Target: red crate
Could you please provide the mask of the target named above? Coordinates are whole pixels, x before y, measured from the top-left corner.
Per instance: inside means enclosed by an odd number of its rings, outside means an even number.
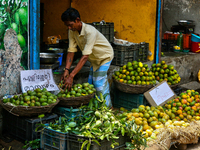
[[[191,47],[191,34],[183,34],[183,49],[190,49]],[[179,34],[165,33],[164,34],[164,39],[167,40],[177,40],[177,39],[179,35]]]

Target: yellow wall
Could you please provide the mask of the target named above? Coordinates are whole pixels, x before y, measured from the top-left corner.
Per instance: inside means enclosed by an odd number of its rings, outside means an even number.
[[[71,6],[77,9],[80,13],[82,21],[88,23],[94,22],[98,22],[102,20],[104,20],[107,22],[114,22],[114,27],[117,32],[116,37],[122,39],[127,40],[134,43],[145,42],[149,43],[149,48],[152,53],[152,56],[148,58],[151,60],[155,59],[154,58],[155,41],[156,21],[156,14],[157,0],[90,0],[92,1],[86,0],[72,0]]]
[[[67,39],[67,28],[62,21],[61,18],[62,13],[68,8],[70,7],[70,0],[40,0],[41,3],[44,3],[44,21],[43,36],[43,40],[44,42],[47,41],[47,37],[49,36],[56,35],[61,35],[62,40],[63,39]]]

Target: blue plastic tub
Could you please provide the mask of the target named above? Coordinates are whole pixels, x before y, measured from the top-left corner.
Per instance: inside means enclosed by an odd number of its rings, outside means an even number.
[[[62,56],[58,58],[59,64],[59,68],[62,64],[63,56],[64,53],[56,53]]]
[[[198,36],[194,34],[192,34],[191,39],[192,42],[200,42],[200,36]]]

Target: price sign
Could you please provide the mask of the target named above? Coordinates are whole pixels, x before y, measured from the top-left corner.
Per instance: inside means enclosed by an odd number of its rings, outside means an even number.
[[[28,91],[29,90],[36,90],[34,89],[39,88],[41,89],[45,88],[49,91],[55,91],[59,90],[58,86],[55,83],[52,73],[52,69],[42,69],[38,70],[25,70],[20,72],[21,86],[21,88],[23,93]]]
[[[145,93],[144,94],[145,97],[149,102],[152,106],[164,105],[167,101],[176,97],[176,95],[173,91],[169,86],[166,81],[164,81],[160,83],[156,86]]]

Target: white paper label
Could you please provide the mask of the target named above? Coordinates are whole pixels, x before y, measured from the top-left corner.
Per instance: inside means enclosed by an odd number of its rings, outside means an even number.
[[[164,82],[164,83],[160,85],[156,88],[149,92],[149,93],[157,105],[159,105],[163,103],[165,101],[175,95],[174,94],[173,92],[167,83],[168,82]]]
[[[55,91],[59,90],[58,86],[55,83],[52,73],[52,69],[42,69],[38,70],[25,70],[20,72],[21,84],[21,88],[23,93],[28,91],[29,90],[36,90],[34,89],[39,88],[41,89],[45,88],[49,91]]]

